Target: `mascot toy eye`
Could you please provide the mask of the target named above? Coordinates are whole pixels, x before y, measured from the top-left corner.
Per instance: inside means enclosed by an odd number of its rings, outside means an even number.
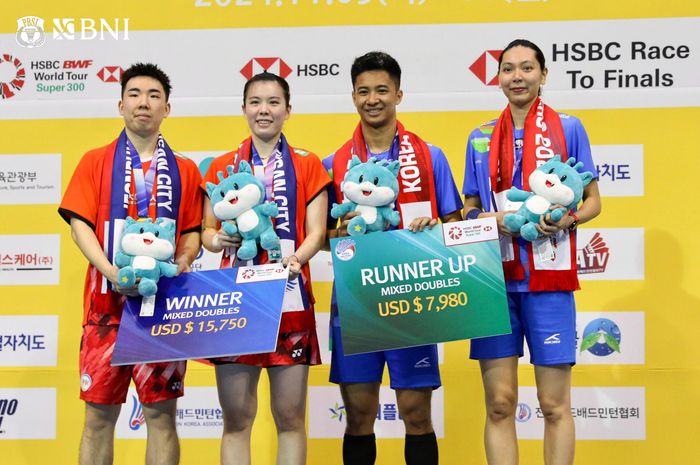
[[[117,278],[120,285],[124,287],[130,287],[135,284],[136,278],[140,278],[138,289],[139,294],[143,296],[151,296],[156,294],[158,281],[161,276],[174,277],[177,271],[177,266],[168,262],[173,258],[175,250],[175,236],[176,230],[175,223],[159,218],[154,222],[150,219],[138,221],[128,216],[120,242],[121,250],[116,253],[115,264],[119,269]]]
[[[275,202],[265,202],[265,190],[263,184],[253,175],[251,167],[247,161],[243,160],[239,163],[239,171],[235,173],[232,165],[227,166],[227,177],[221,172],[216,173],[219,179],[219,184],[206,183],[207,192],[211,201],[214,214],[222,223],[222,228],[226,234],[232,236],[238,233],[242,238],[242,243],[237,253],[238,259],[247,260],[255,258],[258,253],[257,242],[264,250],[269,251],[279,247],[280,241],[269,218],[277,217],[278,209]]]
[[[387,229],[389,225],[396,226],[400,224],[400,215],[394,208],[394,204],[398,196],[399,186],[397,178],[399,169],[399,161],[386,162],[386,160],[378,161],[373,157],[363,164],[357,156],[353,156],[341,186],[344,198],[343,204],[334,204],[331,210],[331,216],[337,219],[351,212],[357,211],[361,214],[352,218],[348,225],[348,234],[353,235],[361,235],[367,232],[383,231]]]
[[[519,233],[525,240],[534,241],[542,236],[535,226],[543,216],[550,212],[552,221],[558,221],[581,201],[584,188],[594,179],[591,172],[579,172],[583,167],[583,163],[577,162],[574,158],[570,158],[565,162],[561,162],[561,156],[557,155],[531,173],[528,179],[531,192],[525,191],[512,187],[506,194],[508,200],[523,203],[516,213],[504,215],[504,224],[512,233]],[[550,209],[554,205],[562,205],[563,208]]]

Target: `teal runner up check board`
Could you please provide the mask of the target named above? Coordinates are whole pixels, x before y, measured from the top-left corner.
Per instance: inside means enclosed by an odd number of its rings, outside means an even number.
[[[332,239],[331,246],[336,291],[344,350],[347,355],[504,334],[509,334],[511,330],[496,222],[494,218],[440,224],[430,230],[414,233],[407,230],[398,230]]]

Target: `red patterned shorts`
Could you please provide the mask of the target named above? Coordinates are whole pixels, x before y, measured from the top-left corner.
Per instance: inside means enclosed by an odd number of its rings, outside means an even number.
[[[121,366],[111,366],[110,363],[117,336],[118,326],[86,325],[83,329],[80,352],[81,400],[98,404],[119,404],[125,402],[130,382],[133,379],[141,403],[153,403],[180,397],[185,393],[183,384],[187,361],[167,362]]]
[[[263,367],[295,365],[317,365],[321,363],[319,346],[315,326],[314,328],[293,332],[281,333],[278,337],[276,352],[257,354],[253,354],[237,356],[216,358],[211,360],[214,365],[230,363],[237,363],[254,366]]]

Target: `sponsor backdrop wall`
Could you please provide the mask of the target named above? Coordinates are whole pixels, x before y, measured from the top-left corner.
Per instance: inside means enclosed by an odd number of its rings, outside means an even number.
[[[158,62],[173,77],[172,113],[162,128],[171,146],[195,159],[204,170],[211,157],[231,149],[248,134],[239,110],[244,79],[265,69],[284,75],[292,86],[293,115],[285,131],[294,144],[326,155],[348,138],[357,121],[350,97],[349,65],[354,57],[373,48],[393,53],[403,66],[405,98],[399,108],[404,124],[444,149],[461,187],[466,137],[472,128],[496,116],[506,103],[495,82],[497,53],[512,37],[528,37],[543,47],[550,70],[544,94],[549,105],[580,117],[588,130],[599,174],[604,208],[599,218],[579,231],[577,256],[583,288],[578,294],[579,363],[574,371],[573,408],[577,430],[577,463],[699,464],[691,439],[698,435],[699,350],[694,335],[699,324],[697,218],[688,195],[699,167],[697,142],[700,113],[700,4],[694,2],[511,0],[187,0],[179,2],[126,0],[112,3],[31,1],[5,4],[0,22],[0,349],[0,461],[5,464],[75,463],[83,416],[77,367],[85,261],[55,211],[62,193],[83,152],[113,140],[122,126],[117,111],[120,71],[137,60]],[[433,415],[443,464],[485,463],[481,436],[484,413],[478,364],[467,360],[467,341],[441,346],[443,387],[434,394]],[[177,406],[184,464],[217,463],[221,419],[212,368],[191,362],[186,382],[187,393]],[[328,364],[311,369],[309,397],[309,464],[339,464],[345,413],[337,388],[328,384]],[[539,463],[543,422],[536,398],[532,368],[523,359],[517,426],[523,463]],[[392,390],[382,387],[378,414],[379,464],[401,464],[403,429]],[[116,464],[140,463],[145,449],[145,428],[137,400],[131,392],[117,427]],[[259,413],[253,436],[255,464],[274,464],[275,436],[263,378]],[[327,325],[331,285],[330,256],[320,254],[313,262],[319,326],[327,364]],[[205,256],[196,267],[209,267]]]

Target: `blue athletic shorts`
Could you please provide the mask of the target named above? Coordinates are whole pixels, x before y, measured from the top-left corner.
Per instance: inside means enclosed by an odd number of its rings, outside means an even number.
[[[470,358],[479,360],[509,357],[514,355],[523,356],[523,336],[527,341],[531,356],[530,363],[537,365],[576,364],[576,316],[573,292],[507,292],[512,330],[512,334],[474,339],[472,340]]]
[[[431,345],[345,356],[343,352],[340,327],[331,323],[332,331],[332,356],[330,378],[330,382],[337,384],[364,383],[382,382],[385,361],[388,367],[390,378],[391,389],[420,388],[430,387],[437,390],[441,385],[437,346]]]

